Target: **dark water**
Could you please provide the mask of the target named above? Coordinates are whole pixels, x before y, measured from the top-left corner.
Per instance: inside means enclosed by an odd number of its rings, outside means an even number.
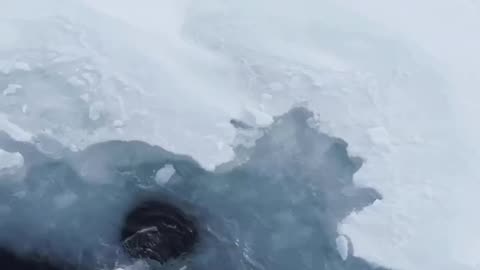
[[[276,119],[271,126],[258,132],[262,134],[253,147],[236,147],[237,159],[221,166],[214,172],[206,171],[189,157],[171,153],[161,148],[137,141],[126,142],[112,141],[93,145],[83,151],[74,153],[57,147],[54,155],[45,155],[33,145],[14,141],[4,134],[0,136],[0,149],[22,153],[25,159],[25,167],[15,175],[7,175],[0,179],[0,266],[20,260],[40,261],[35,269],[111,269],[118,266],[131,264],[135,257],[153,257],[144,246],[153,245],[152,250],[162,254],[155,260],[146,260],[150,269],[179,269],[183,267],[200,270],[253,269],[361,270],[386,268],[374,266],[350,253],[344,261],[336,249],[337,224],[350,213],[366,207],[381,197],[374,189],[356,187],[352,180],[353,175],[362,165],[361,159],[348,156],[345,141],[320,133],[309,125],[312,114],[305,109],[297,108]],[[149,207],[153,214],[140,214],[141,218],[129,219],[136,227],[125,236],[125,223],[132,212],[145,202],[155,202],[175,208]],[[162,234],[141,234],[133,242],[141,251],[132,252],[125,248],[124,240],[147,222]],[[175,172],[167,184],[159,185],[155,180],[156,171],[168,164],[173,165]],[[248,130],[249,126],[235,122],[237,129]],[[20,263],[8,269],[26,269]]]

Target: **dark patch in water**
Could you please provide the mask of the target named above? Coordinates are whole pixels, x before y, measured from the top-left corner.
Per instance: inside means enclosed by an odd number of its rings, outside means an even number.
[[[146,201],[135,207],[126,217],[121,232],[121,240],[125,249],[132,257],[139,258],[146,258],[158,261],[164,263],[171,259],[177,258],[190,252],[198,240],[198,233],[193,220],[184,213],[178,208],[168,203],[157,201]]]
[[[0,250],[0,265],[2,269],[9,270],[64,270],[69,269],[62,267],[58,266],[52,263],[47,259],[41,257],[37,255],[29,254],[19,255],[12,252],[6,249],[2,248]]]
[[[4,135],[0,137],[0,147],[9,151],[22,153],[26,161],[21,182],[9,183],[10,175],[0,179],[0,230],[0,246],[12,254],[40,254],[74,265],[74,269],[111,269],[115,266],[132,263],[134,257],[151,258],[163,264],[151,263],[151,269],[178,269],[184,265],[196,270],[250,269],[365,270],[382,269],[352,255],[344,261],[336,250],[337,225],[353,211],[358,211],[382,197],[374,189],[355,187],[352,176],[361,166],[361,159],[348,156],[346,142],[319,132],[308,124],[312,116],[308,110],[297,108],[276,119],[270,127],[263,130],[264,135],[250,148],[242,148],[244,159],[216,172],[205,171],[191,158],[171,153],[161,148],[136,141],[129,142],[113,141],[92,145],[83,151],[75,153],[64,150],[59,157],[50,157],[39,152],[32,144],[17,142]],[[167,184],[161,186],[155,183],[155,172],[167,165],[173,166],[175,172]],[[158,232],[145,230],[135,237],[135,241],[125,244],[125,239],[139,231],[153,226]],[[168,228],[175,226],[180,229],[179,233]],[[135,210],[138,205],[146,212]],[[166,225],[158,225],[163,221],[168,220]],[[152,251],[144,249],[150,244]]]

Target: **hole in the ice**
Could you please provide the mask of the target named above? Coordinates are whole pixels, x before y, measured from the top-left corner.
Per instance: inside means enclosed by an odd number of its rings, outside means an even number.
[[[156,201],[145,201],[136,207],[126,216],[121,233],[121,238],[125,251],[131,256],[135,258],[141,258],[154,260],[162,263],[182,256],[191,252],[195,244],[198,240],[198,233],[193,220],[189,217],[180,209],[168,203]]]

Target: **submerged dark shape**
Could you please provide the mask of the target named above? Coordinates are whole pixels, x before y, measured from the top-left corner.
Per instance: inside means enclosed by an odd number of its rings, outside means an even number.
[[[136,207],[129,213],[125,219],[121,234],[124,248],[132,257],[139,258],[147,258],[161,262],[165,262],[171,259],[177,258],[190,252],[198,240],[198,233],[194,223],[182,210],[166,202],[154,201],[145,201]]]
[[[31,255],[33,254],[25,255],[18,255],[4,248],[0,248],[0,269],[9,270],[67,270],[67,268],[57,266],[53,264],[48,260],[37,255]]]

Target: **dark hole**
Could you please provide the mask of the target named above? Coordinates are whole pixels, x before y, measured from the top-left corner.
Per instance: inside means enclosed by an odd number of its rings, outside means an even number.
[[[134,208],[126,217],[121,233],[121,238],[125,251],[131,256],[135,258],[148,258],[163,263],[171,259],[177,258],[191,252],[198,239],[198,233],[193,220],[186,215],[183,211],[176,207],[167,203],[156,201],[146,201]]]
[[[64,270],[65,268],[55,266],[50,262],[46,259],[39,256],[30,254],[21,256],[0,247],[0,269],[11,270]]]

